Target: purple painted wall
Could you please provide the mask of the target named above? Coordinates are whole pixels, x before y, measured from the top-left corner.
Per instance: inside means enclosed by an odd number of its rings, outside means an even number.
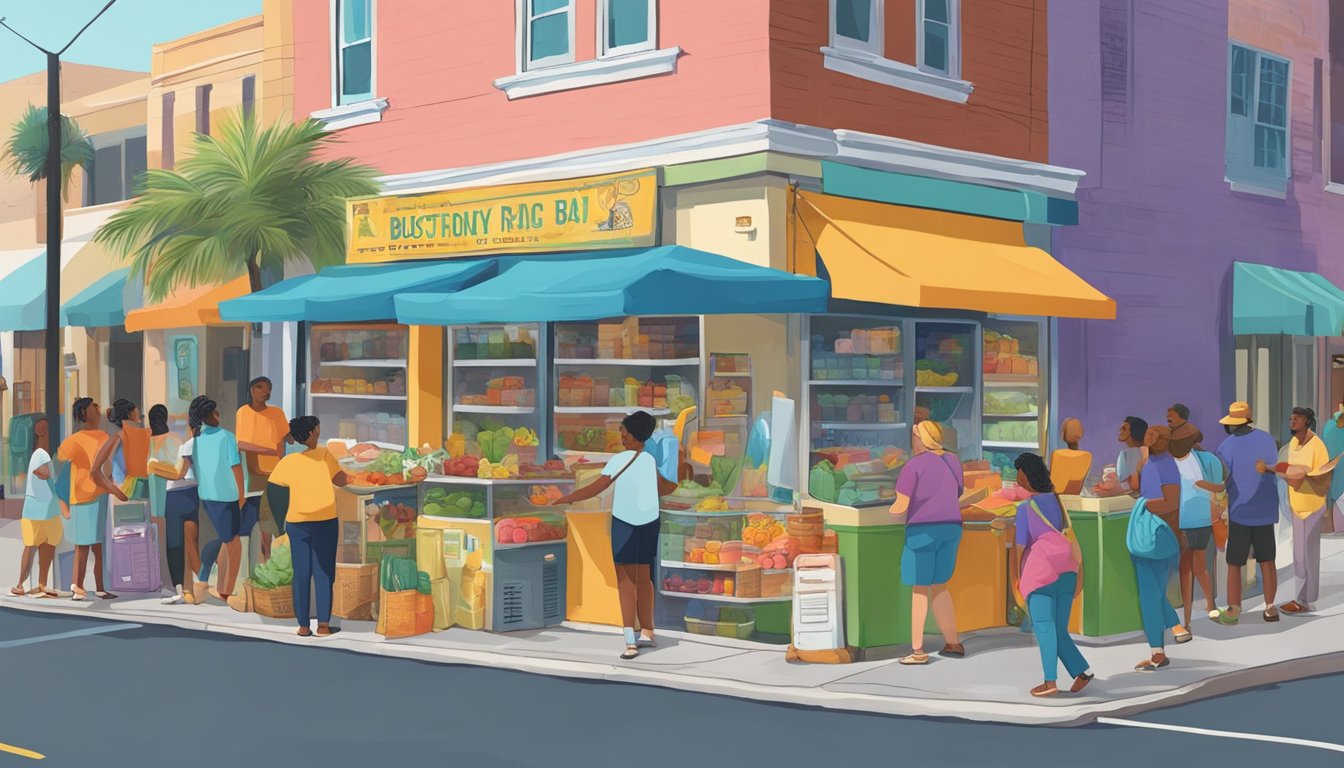
[[[1344,283],[1344,197],[1325,191],[1330,156],[1323,157],[1318,94],[1329,91],[1328,82],[1318,86],[1316,58],[1325,59],[1324,73],[1329,74],[1327,0],[1267,0],[1252,2],[1217,0],[1112,0],[1049,3],[1050,97],[1050,162],[1087,172],[1079,188],[1080,224],[1054,231],[1054,255],[1118,302],[1115,322],[1059,320],[1059,418],[1080,417],[1088,431],[1083,447],[1097,455],[1096,469],[1114,460],[1116,427],[1126,414],[1164,423],[1166,407],[1176,401],[1190,405],[1194,422],[1217,442],[1218,420],[1235,391],[1230,311],[1232,261],[1247,261],[1321,273],[1338,284]],[[1224,178],[1229,38],[1291,59],[1291,178],[1286,200],[1234,192]]]

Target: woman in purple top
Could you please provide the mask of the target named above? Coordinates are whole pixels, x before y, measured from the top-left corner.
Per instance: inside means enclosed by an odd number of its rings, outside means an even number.
[[[1056,684],[1058,664],[1061,660],[1073,681],[1069,692],[1078,694],[1094,677],[1086,661],[1069,633],[1070,617],[1074,600],[1081,590],[1081,580],[1077,572],[1060,572],[1056,581],[1035,588],[1024,596],[1041,657],[1045,681],[1029,692],[1036,697],[1054,696],[1059,692]],[[1016,553],[1018,562],[1024,562],[1024,551],[1028,551],[1037,540],[1050,533],[1062,533],[1068,524],[1066,516],[1045,462],[1039,455],[1024,452],[1015,461],[1018,485],[1033,494],[1031,498],[1019,504],[1016,516]],[[1014,591],[1020,592],[1020,578],[1014,573]]]
[[[924,627],[931,602],[936,623],[946,642],[942,655],[946,657],[962,657],[966,654],[957,633],[953,601],[945,586],[953,574],[962,533],[962,522],[959,501],[964,489],[962,468],[958,458],[942,449],[943,431],[936,422],[926,420],[915,425],[912,435],[912,457],[903,467],[896,486],[897,497],[891,508],[893,516],[905,516],[906,536],[900,567],[902,582],[913,588],[911,637],[912,653],[899,660],[904,665],[925,665],[930,659],[923,647]]]

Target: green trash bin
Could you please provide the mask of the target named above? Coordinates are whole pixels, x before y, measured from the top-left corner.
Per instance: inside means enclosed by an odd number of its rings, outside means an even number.
[[[837,533],[838,551],[843,561],[846,641],[849,646],[864,649],[909,644],[910,637],[911,591],[901,583],[899,567],[905,539],[905,526],[897,524],[855,526],[827,525]]]
[[[1083,555],[1082,633],[1092,638],[1134,632],[1142,629],[1136,577],[1127,546],[1126,535],[1133,499],[1126,496],[1113,498],[1064,497]]]

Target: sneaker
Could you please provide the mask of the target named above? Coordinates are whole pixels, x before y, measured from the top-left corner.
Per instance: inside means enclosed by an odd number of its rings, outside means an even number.
[[[161,599],[161,604],[168,605],[181,604],[184,600],[182,593],[175,593],[172,595]]]

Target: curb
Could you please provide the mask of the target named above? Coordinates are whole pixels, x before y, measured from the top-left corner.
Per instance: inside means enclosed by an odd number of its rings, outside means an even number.
[[[324,640],[302,639],[292,633],[128,611],[105,613],[34,602],[3,600],[0,607],[41,614],[72,615],[108,621],[129,621],[244,638],[440,664],[484,667],[579,680],[634,684],[755,701],[762,703],[904,717],[915,717],[1030,726],[1075,727],[1094,724],[1098,717],[1127,717],[1157,709],[1219,696],[1254,687],[1344,672],[1344,650],[1252,668],[1236,670],[1170,690],[1118,700],[1056,705],[887,696],[833,691],[814,687],[761,684],[582,661],[553,660],[503,652],[429,647],[389,641],[373,641],[337,636]]]

